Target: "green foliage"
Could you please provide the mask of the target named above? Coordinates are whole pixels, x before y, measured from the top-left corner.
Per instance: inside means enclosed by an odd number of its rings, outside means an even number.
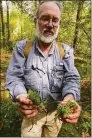
[[[60,132],[58,136],[61,137],[90,137],[91,135],[91,117],[90,113],[86,111],[82,111],[78,122],[77,124],[72,124],[74,125],[70,124],[66,124],[68,123],[63,124]]]
[[[47,111],[47,107],[49,103],[49,101],[47,100],[42,100],[39,94],[37,94],[39,93],[33,90],[29,89],[28,91],[29,97],[28,95],[29,99],[31,99],[34,105],[37,105],[39,111],[44,111],[42,110]]]
[[[9,100],[1,102],[0,105],[1,109],[0,116],[0,136],[3,137],[11,137],[15,136],[16,137],[20,136],[21,121],[22,117],[20,115],[17,109],[16,103],[13,103],[9,98]]]
[[[33,104],[38,105],[42,104],[41,103],[41,99],[38,93],[37,92],[30,89],[31,90],[28,90],[29,97],[28,95],[29,99],[31,99],[33,103]]]
[[[60,132],[58,135],[58,137],[81,137],[82,136],[81,131],[78,130],[78,128],[77,124],[72,124],[74,125],[70,124],[63,124]]]
[[[71,114],[76,110],[78,106],[77,103],[69,100],[65,105],[58,104],[60,105],[57,106],[57,110],[58,116],[65,117],[66,117]]]
[[[62,42],[67,43],[72,46],[72,44],[74,33],[75,25],[76,21],[75,23],[76,17],[76,12],[75,12],[77,9],[77,4],[74,3],[76,2],[70,1],[65,1],[64,3],[62,16],[61,19],[61,26],[59,31],[58,40]]]
[[[90,76],[91,72],[91,62],[90,57],[88,58],[82,58],[84,57],[80,58],[84,60],[76,59],[75,61],[75,65],[77,68],[80,74],[81,78],[82,80],[82,78],[86,78],[87,77],[88,78]]]
[[[89,113],[86,111],[82,111],[81,114],[80,118],[80,122],[81,126],[80,124],[79,129],[83,132],[88,132],[90,130],[91,126],[91,117],[90,113]]]
[[[59,134],[60,137],[82,137],[80,136],[87,137],[87,132],[91,137],[91,85],[90,81],[91,67],[90,53],[91,49],[90,44],[90,36],[91,30],[90,32],[91,24],[91,17],[90,19],[91,13],[91,8],[90,1],[84,1],[84,4],[82,10],[80,21],[79,31],[78,38],[76,53],[76,54],[80,59],[75,60],[75,64],[80,74],[82,82],[81,83],[81,101],[82,111],[81,115],[77,124],[63,124],[61,130]],[[11,2],[10,11],[10,44],[8,48],[7,43],[7,15],[4,8],[4,17],[5,35],[4,37],[6,45],[2,45],[3,49],[10,50],[11,51],[15,45],[17,40],[28,38],[32,40],[34,39],[35,29],[35,25],[33,21],[33,16],[37,8],[36,2],[32,1],[32,2],[33,3],[32,8],[30,4],[30,7],[28,3],[26,0],[23,9],[19,8],[18,7],[18,2],[10,1],[14,3],[12,4]],[[22,119],[16,108],[16,104],[11,102],[12,101],[4,101],[0,103],[1,109],[1,114],[0,119],[1,117],[0,126],[0,136],[3,137],[15,137],[20,136],[21,119]],[[73,39],[74,35],[74,31],[76,22],[76,12],[78,7],[77,2],[78,1],[64,1],[63,4],[63,8],[61,20],[61,24],[58,37],[57,39],[62,42],[67,43],[72,46]],[[7,58],[3,61],[1,58],[1,69],[5,74],[8,63],[9,58]],[[40,101],[39,97],[38,99],[39,99],[37,103],[34,104],[38,104],[39,109],[46,107],[46,105],[50,106],[51,103],[46,101],[47,102]],[[27,10],[27,6],[30,10],[31,9],[31,13],[30,14]],[[1,37],[1,41],[3,39],[2,35]],[[3,55],[4,58],[4,54],[2,52],[2,56]],[[6,48],[7,45],[7,49]]]
[[[37,105],[39,111],[43,111],[47,112],[48,110],[51,111],[52,111],[57,108],[58,103],[59,102],[51,98],[51,100],[49,96],[49,99],[41,99],[41,98],[38,92],[35,91],[30,89],[31,90],[28,90],[29,97],[32,101],[34,105]]]

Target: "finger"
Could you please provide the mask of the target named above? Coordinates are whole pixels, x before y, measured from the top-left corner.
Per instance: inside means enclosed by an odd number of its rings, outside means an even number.
[[[19,108],[25,109],[24,110],[37,109],[37,105],[32,105],[34,104],[28,105],[21,104],[20,103]]]
[[[71,120],[69,119],[65,119],[64,121],[68,123],[75,124],[78,122],[78,118],[76,119]]]
[[[28,115],[32,114],[33,111],[34,113],[34,110],[25,110],[21,108],[20,109],[20,113],[21,111],[24,115]]]
[[[76,112],[67,116],[68,119],[75,119],[79,117],[80,115],[81,109],[80,105],[76,111],[74,111]]]
[[[61,101],[60,104],[62,105],[66,105],[67,101]]]
[[[20,103],[23,104],[23,103],[26,104],[32,104],[32,101],[30,99],[26,98],[27,99],[20,99]]]
[[[27,97],[21,97],[18,99],[16,100],[21,104],[32,104],[32,101]]]
[[[23,104],[19,105],[19,109],[20,108],[24,110],[29,110],[33,109],[32,105],[23,105],[25,104],[21,105]]]
[[[70,115],[69,115],[65,118],[70,119],[72,120],[75,119],[79,117],[80,113],[75,113]]]
[[[36,114],[39,112],[37,110],[31,114],[26,116],[28,119],[33,117],[37,115]]]

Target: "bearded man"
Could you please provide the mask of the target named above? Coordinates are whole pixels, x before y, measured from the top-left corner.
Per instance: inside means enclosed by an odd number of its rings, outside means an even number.
[[[60,53],[60,49],[59,49],[55,40],[56,40],[61,20],[61,10],[62,10],[60,6],[57,2],[53,1],[44,1],[39,5],[35,18],[36,33],[36,38],[29,53],[27,60],[24,53],[24,51],[27,40],[23,40],[18,43],[17,44],[14,51],[13,52],[11,60],[7,71],[6,82],[6,86],[9,90],[11,96],[13,100],[18,102],[19,104],[19,108],[20,112],[24,115],[24,118],[21,127],[21,136],[37,136],[41,137],[42,136],[47,137],[58,136],[58,134],[61,128],[63,122],[71,123],[72,124],[77,123],[80,114],[81,108],[79,105],[75,112],[71,114],[64,118],[55,118],[56,111],[56,107],[55,103],[51,102],[54,103],[50,106],[49,104],[49,109],[46,110],[48,111],[39,111],[36,105],[33,104],[31,99],[28,98],[28,94],[27,93],[29,89],[35,90],[40,95],[41,99],[49,99],[47,100],[52,101],[54,100],[59,101],[60,104],[65,104],[70,100],[74,101],[75,102],[80,99],[80,77],[78,72],[75,66],[74,67],[74,62],[73,49],[69,46],[65,44],[61,44],[64,50],[64,57],[61,57]]]

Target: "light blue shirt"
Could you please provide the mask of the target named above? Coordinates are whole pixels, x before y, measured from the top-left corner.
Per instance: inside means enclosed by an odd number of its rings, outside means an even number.
[[[23,40],[17,43],[12,55],[7,71],[6,78],[6,88],[9,89],[11,97],[13,99],[19,95],[22,94],[26,94],[29,88],[37,91],[41,97],[42,99],[51,97],[56,100],[61,100],[68,94],[73,94],[75,100],[79,100],[80,98],[80,77],[78,72],[75,66],[74,65],[74,61],[73,48],[65,44],[62,44],[63,47],[65,51],[65,55],[63,59],[62,58],[59,52],[59,50],[55,41],[53,42],[52,47],[48,55],[49,56],[44,56],[40,49],[39,50],[37,39],[34,42],[32,49],[31,49],[28,57],[26,60],[24,53],[24,49],[27,40]]]

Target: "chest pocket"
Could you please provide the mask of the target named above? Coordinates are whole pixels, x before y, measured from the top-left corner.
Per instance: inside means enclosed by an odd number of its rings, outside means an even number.
[[[30,89],[28,88],[33,89],[39,91],[39,76],[37,71],[36,68],[31,67],[27,67],[26,69],[25,67],[24,75],[26,88],[27,88]]]
[[[52,86],[51,90],[52,94],[54,92],[61,92],[62,83],[64,75],[63,63],[61,63],[57,64],[57,65],[53,67],[52,74],[52,82],[51,80],[52,84],[51,83]]]

